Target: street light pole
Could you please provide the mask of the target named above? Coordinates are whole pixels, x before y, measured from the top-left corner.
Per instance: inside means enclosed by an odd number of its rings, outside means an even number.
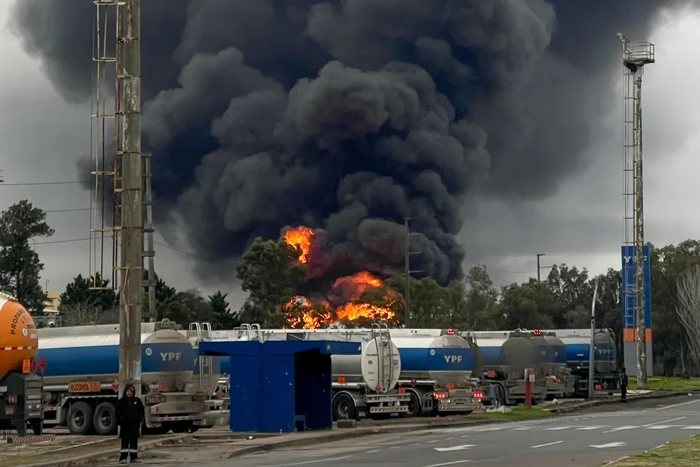
[[[588,398],[591,399],[594,397],[594,392],[595,354],[596,350],[595,345],[595,309],[597,300],[598,286],[598,280],[596,278],[593,297],[591,308],[590,325],[591,329],[590,345],[589,360],[588,392]]]
[[[540,272],[542,268],[540,265],[540,257],[545,256],[547,255],[545,254],[538,254],[536,255],[537,261],[537,281],[539,282],[541,281]]]

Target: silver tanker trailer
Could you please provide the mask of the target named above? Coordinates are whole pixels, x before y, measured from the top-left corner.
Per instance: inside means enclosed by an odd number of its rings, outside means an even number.
[[[505,337],[489,332],[472,332],[476,344],[475,349],[477,354],[478,366],[482,366],[482,380],[485,387],[493,386],[495,401],[485,396],[485,400],[492,404],[496,402],[507,405],[512,405],[526,401],[526,389],[525,370],[529,368],[535,370],[535,380],[532,384],[532,393],[533,403],[543,402],[547,396],[546,380],[539,351],[536,345],[529,339],[525,337],[510,337],[508,332]]]
[[[475,365],[472,337],[464,338],[452,329],[391,329],[390,333],[401,357],[401,372],[398,385],[411,395],[411,401],[409,405],[409,416],[430,415],[453,413],[469,413],[481,407],[484,395]]]

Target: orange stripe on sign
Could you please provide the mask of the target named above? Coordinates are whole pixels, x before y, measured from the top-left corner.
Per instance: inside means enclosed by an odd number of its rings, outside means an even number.
[[[623,331],[623,342],[636,342],[636,329],[630,328],[624,328]],[[652,342],[652,329],[648,328],[645,331],[646,342]]]

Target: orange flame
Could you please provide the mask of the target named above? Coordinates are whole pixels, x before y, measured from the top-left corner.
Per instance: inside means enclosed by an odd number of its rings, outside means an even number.
[[[316,329],[332,323],[335,319],[353,321],[364,318],[369,319],[388,320],[395,317],[395,312],[390,308],[395,302],[396,292],[389,290],[385,306],[379,306],[368,303],[359,303],[355,302],[367,291],[381,287],[383,283],[381,279],[366,271],[362,271],[350,276],[341,277],[334,282],[333,289],[340,290],[345,297],[350,296],[350,302],[340,306],[333,313],[330,303],[324,300],[312,302],[304,297],[298,296],[293,298],[280,308],[285,315],[285,320],[288,327],[295,328],[302,324],[304,329]],[[298,261],[303,264],[309,262],[309,255],[314,236],[314,230],[304,226],[300,226],[284,232],[284,239],[288,244],[300,248],[301,252]],[[296,313],[301,306],[301,314]]]
[[[311,245],[314,235],[314,231],[308,227],[302,226],[286,231],[284,235],[285,242],[293,246],[301,249],[301,253],[298,259],[300,263],[304,264],[308,262]]]

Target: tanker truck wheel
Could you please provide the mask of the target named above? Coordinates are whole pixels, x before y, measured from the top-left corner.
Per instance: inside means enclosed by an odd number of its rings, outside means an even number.
[[[401,414],[402,418],[420,417],[422,410],[422,406],[420,398],[415,392],[409,391],[411,397],[408,406],[408,412]]]
[[[80,435],[86,435],[92,427],[93,411],[92,407],[88,404],[84,402],[76,402],[72,404],[68,413],[66,424],[71,434]]]
[[[333,401],[333,417],[337,420],[349,420],[356,419],[356,409],[354,399],[350,395],[346,394],[338,394]]]
[[[34,435],[39,436],[43,435],[43,420],[39,419],[34,419],[29,422]]]
[[[102,402],[96,408],[93,417],[93,424],[96,434],[102,436],[112,435],[117,433],[116,407],[112,402]]]

